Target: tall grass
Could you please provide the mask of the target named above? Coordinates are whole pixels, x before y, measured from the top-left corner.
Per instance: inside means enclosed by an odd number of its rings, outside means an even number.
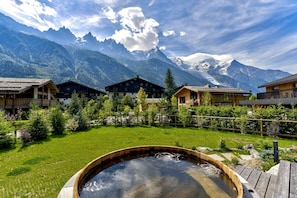
[[[184,147],[191,148],[199,146],[205,146],[215,148],[219,147],[220,140],[224,140],[227,147],[231,148],[247,144],[256,144],[260,141],[267,141],[272,143],[272,139],[249,135],[224,132],[215,132],[210,130],[206,130],[190,128],[167,128],[145,127],[103,127],[87,131],[68,134],[60,136],[50,136],[47,140],[33,144],[22,148],[19,143],[16,148],[0,152],[0,197],[6,198],[15,197],[56,197],[63,186],[68,180],[73,175],[79,170],[84,167],[87,163],[105,153],[122,148],[140,145],[168,145],[175,146],[177,142]],[[279,147],[289,147],[295,142],[288,140],[279,140]]]

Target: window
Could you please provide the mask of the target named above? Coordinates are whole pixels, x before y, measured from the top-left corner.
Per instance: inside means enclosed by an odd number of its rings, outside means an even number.
[[[184,96],[179,98],[180,100],[180,104],[184,104],[186,101]]]

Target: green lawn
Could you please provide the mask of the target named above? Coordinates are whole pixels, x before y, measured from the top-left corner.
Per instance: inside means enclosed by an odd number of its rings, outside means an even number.
[[[216,132],[208,130],[185,128],[167,128],[145,127],[134,127],[130,128],[126,127],[102,127],[84,132],[80,132],[59,136],[51,137],[47,140],[40,143],[36,143],[23,148],[19,145],[14,149],[6,151],[0,151],[0,197],[6,198],[15,197],[57,197],[60,190],[70,177],[92,160],[108,152],[122,148],[140,145],[168,145],[172,146],[181,145],[184,147],[189,148],[200,146],[205,146],[213,148],[217,148],[221,139],[225,140],[227,148],[234,148],[248,144],[258,144],[262,141],[272,143],[273,139],[250,135],[238,134],[226,132]],[[279,140],[279,147],[290,147],[296,142],[292,140]]]

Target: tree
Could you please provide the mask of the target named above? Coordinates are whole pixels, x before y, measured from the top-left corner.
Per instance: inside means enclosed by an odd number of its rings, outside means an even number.
[[[154,120],[158,112],[158,108],[156,104],[154,103],[150,105],[149,106],[147,112],[148,110],[148,125],[151,126],[154,122]]]
[[[83,109],[83,113],[89,118],[87,119],[93,120],[97,118],[99,109],[98,107],[98,103],[94,100],[90,100],[87,104]]]
[[[107,120],[106,120],[110,115],[111,117],[112,113],[113,103],[111,101],[107,100],[105,100],[103,104],[103,107],[100,109],[99,114],[99,118],[102,124],[103,123],[105,125]]]
[[[256,96],[252,94],[251,94],[249,98],[250,102],[252,100],[256,100],[257,98],[257,96]]]
[[[140,114],[144,119],[144,121],[142,118],[142,122],[146,123],[147,119],[147,101],[146,101],[148,96],[145,91],[141,86],[138,92],[136,97],[137,99],[137,106],[139,110]]]
[[[125,95],[122,99],[121,101],[122,105],[126,106],[127,105],[131,108],[135,107],[134,106],[134,103],[132,97],[128,95]]]
[[[145,91],[141,86],[138,92],[136,97],[137,99],[137,103],[140,109],[140,111],[145,111],[146,109],[147,104],[146,100],[148,97],[148,96]]]
[[[202,103],[204,106],[208,106],[211,105],[211,94],[208,92],[204,92],[202,96]]]
[[[176,90],[176,86],[174,81],[174,77],[173,77],[170,69],[168,68],[166,73],[165,80],[165,86],[166,84],[165,90],[165,94],[168,99],[170,99],[175,92]]]
[[[181,122],[184,128],[185,126],[186,128],[186,125],[188,121],[189,115],[187,107],[183,106],[180,106],[179,110],[178,111],[178,117]]]
[[[54,106],[50,108],[50,121],[52,128],[52,133],[58,135],[63,134],[63,133],[65,129],[65,125],[66,121],[63,114],[62,110],[58,107],[60,106]]]
[[[30,133],[32,140],[42,140],[47,138],[48,132],[48,128],[45,116],[46,115],[44,110],[30,110],[29,120],[28,127],[28,132]]]
[[[69,114],[73,116],[77,114],[78,114],[78,113],[82,108],[80,100],[78,95],[75,91],[71,96],[71,101],[69,105],[68,110]]]

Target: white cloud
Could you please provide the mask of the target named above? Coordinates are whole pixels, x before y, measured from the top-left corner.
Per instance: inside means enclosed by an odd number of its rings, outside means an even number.
[[[47,18],[51,18],[56,16],[57,14],[56,10],[36,0],[18,0],[16,1],[5,1],[7,2],[1,4],[0,8],[0,12],[4,13],[14,18],[20,22],[26,24],[26,25],[35,27],[41,30],[44,30],[49,28],[47,27],[53,23]]]
[[[105,14],[105,15],[112,23],[116,23],[117,21],[117,15],[113,10],[111,7],[107,7],[102,9],[104,14]]]
[[[162,50],[166,50],[166,46],[160,46],[159,49]]]
[[[182,31],[181,31],[179,35],[181,36],[185,36],[186,34],[186,32]]]
[[[163,34],[164,37],[171,36],[175,35],[175,31],[173,30],[166,30],[168,31],[164,31]]]
[[[146,19],[143,13],[141,8],[137,7],[130,7],[122,9],[118,13],[120,18],[120,22],[122,29],[115,31],[114,35],[111,37],[118,42],[123,44],[129,51],[142,50],[149,50],[157,46],[159,42],[157,29],[155,28],[159,26],[159,23],[152,18]]]

